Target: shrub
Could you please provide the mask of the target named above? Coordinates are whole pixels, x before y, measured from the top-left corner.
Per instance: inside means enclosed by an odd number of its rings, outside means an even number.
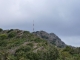
[[[0,32],[4,30],[0,28]]]
[[[22,33],[26,34],[30,34],[30,32],[29,31],[25,31]]]
[[[39,38],[37,38],[33,40],[37,43],[39,43],[45,41]]]
[[[14,30],[12,29],[10,29],[7,33],[11,32],[12,31]]]
[[[5,34],[1,34],[0,37],[0,39],[6,39],[7,37],[7,35]]]
[[[66,52],[61,52],[62,59],[65,60],[66,58],[70,58],[72,56],[68,53],[70,52],[68,52],[64,51]]]
[[[33,43],[28,43],[27,45],[31,46],[32,47],[33,47]]]
[[[10,32],[8,35],[9,38],[15,37],[16,36],[16,32]]]
[[[22,46],[15,52],[18,53],[22,51],[27,52],[28,52],[32,49],[31,48],[30,46]]]

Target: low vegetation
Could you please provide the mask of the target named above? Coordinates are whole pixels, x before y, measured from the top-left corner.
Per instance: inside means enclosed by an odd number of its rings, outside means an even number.
[[[31,33],[28,31],[24,31],[16,29],[5,30],[1,29],[0,30],[0,60],[80,60],[80,48],[75,48],[68,46],[64,47],[66,48],[61,48],[57,47],[54,45],[53,45],[45,40],[37,36],[32,33]]]

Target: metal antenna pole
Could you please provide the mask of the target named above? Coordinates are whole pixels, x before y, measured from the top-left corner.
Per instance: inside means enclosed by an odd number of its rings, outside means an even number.
[[[33,21],[33,33],[34,31],[34,19]]]

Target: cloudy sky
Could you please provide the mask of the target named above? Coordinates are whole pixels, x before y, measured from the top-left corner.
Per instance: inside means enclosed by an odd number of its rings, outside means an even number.
[[[7,29],[14,29],[12,28],[17,29],[28,30],[32,32],[33,25],[33,21],[34,19],[35,27],[35,31],[39,30],[43,30],[50,33],[51,32],[52,32],[59,36],[62,40],[63,41],[67,44],[74,46],[80,46],[80,0],[0,0],[0,28]]]

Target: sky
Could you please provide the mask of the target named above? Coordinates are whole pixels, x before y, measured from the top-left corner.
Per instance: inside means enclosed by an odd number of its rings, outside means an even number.
[[[76,47],[80,47],[80,27],[79,29],[80,23],[80,0],[0,0],[0,28],[7,29],[16,29],[27,30],[32,32],[33,30],[33,19],[34,21],[34,27],[35,31],[38,31],[43,30],[49,33],[54,33],[61,38],[62,41],[69,45],[76,46]]]

